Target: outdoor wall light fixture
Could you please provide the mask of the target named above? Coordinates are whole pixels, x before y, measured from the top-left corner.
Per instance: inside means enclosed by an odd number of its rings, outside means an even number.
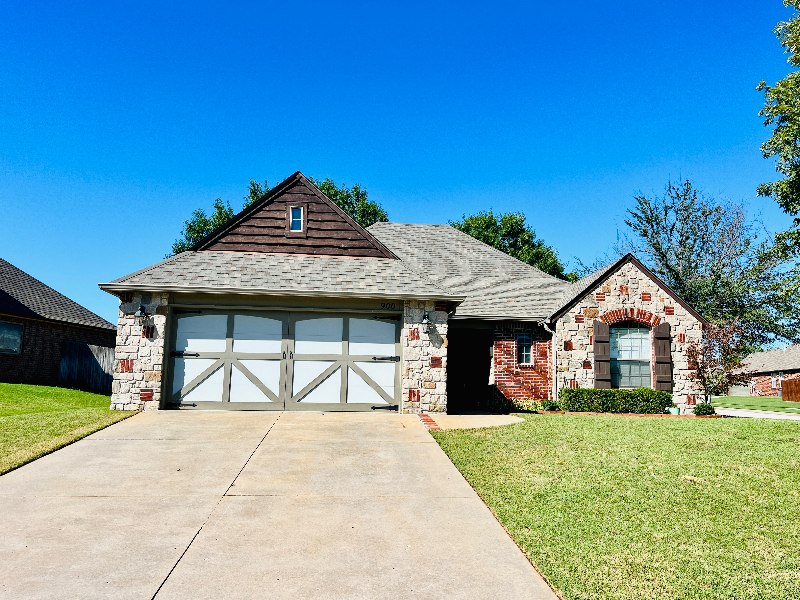
[[[134,322],[138,325],[142,325],[148,316],[145,309],[144,305],[140,304],[138,308],[134,314]]]
[[[429,318],[429,313],[425,312],[421,321],[422,327],[424,333],[428,333],[429,331],[429,327],[431,322]]]

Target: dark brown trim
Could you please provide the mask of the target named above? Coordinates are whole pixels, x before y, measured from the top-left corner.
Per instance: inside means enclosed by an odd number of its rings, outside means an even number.
[[[243,221],[285,192],[293,185],[297,183],[303,184],[335,213],[344,220],[365,238],[383,257],[391,259],[399,259],[374,236],[356,222],[322,192],[307,178],[299,171],[298,171],[274,187],[260,199],[236,215],[227,222],[191,247],[189,251],[202,251],[218,241]]]
[[[680,298],[678,294],[656,276],[634,256],[629,253],[620,259],[590,286],[573,298],[553,315],[550,319],[550,324],[554,323],[559,319],[571,308],[582,299],[593,291],[603,280],[619,270],[623,266],[629,262],[632,263],[654,283],[661,288],[693,316],[704,325],[708,325],[710,323],[686,302]]]

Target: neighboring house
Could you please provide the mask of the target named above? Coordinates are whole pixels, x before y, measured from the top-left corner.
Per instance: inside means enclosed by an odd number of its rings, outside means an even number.
[[[72,387],[110,393],[113,367],[113,352],[117,327],[0,258],[0,382]]]
[[[99,287],[121,298],[112,407],[119,409],[183,407],[243,409],[398,410],[405,412],[455,412],[552,397],[563,387],[652,387],[672,392],[676,403],[686,408],[694,403],[694,385],[690,378],[685,344],[701,338],[703,319],[630,254],[573,284],[554,278],[446,225],[377,223],[365,231],[298,172],[196,245],[191,250]]]
[[[800,344],[786,348],[754,353],[748,356],[742,363],[743,368],[754,372],[749,384],[749,392],[751,396],[782,396],[782,383],[787,380],[800,379]]]

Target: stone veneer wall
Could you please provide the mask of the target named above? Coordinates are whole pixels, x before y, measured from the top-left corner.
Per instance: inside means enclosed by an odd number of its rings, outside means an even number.
[[[550,351],[550,334],[541,327],[531,323],[508,321],[495,324],[494,332],[492,376],[496,391],[507,401],[520,408],[530,408],[529,401],[548,399],[552,393],[552,361]],[[532,335],[532,364],[519,364],[517,339],[520,334]]]
[[[627,263],[591,290],[556,323],[557,372],[558,390],[568,387],[594,388],[593,349],[590,341],[593,335],[593,322],[611,311],[625,309],[638,309],[643,320],[653,315],[652,323],[667,321],[671,326],[671,347],[673,378],[673,402],[686,413],[693,404],[698,391],[695,382],[688,377],[690,371],[685,351],[687,344],[702,337],[701,323],[632,263]],[[648,302],[642,298],[643,293],[649,293],[651,298]],[[565,350],[565,342],[571,342],[572,350]],[[667,307],[671,307],[675,314],[667,315]],[[627,287],[627,294],[623,293],[623,286]]]
[[[168,294],[146,294],[134,293],[131,302],[120,302],[111,403],[111,409],[122,410],[158,410],[160,402],[168,299]],[[135,325],[133,315],[141,302],[144,306],[148,317],[142,325]]]
[[[402,413],[421,413],[425,412],[440,413],[446,412],[447,404],[446,376],[447,356],[447,313],[443,311],[435,311],[435,302],[417,301],[404,301],[403,327],[401,337],[402,362],[401,367]],[[427,311],[431,322],[428,333],[423,333],[422,318]]]

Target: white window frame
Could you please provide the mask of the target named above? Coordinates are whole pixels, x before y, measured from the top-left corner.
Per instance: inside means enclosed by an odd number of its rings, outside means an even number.
[[[533,350],[534,346],[533,337],[531,334],[518,334],[516,337],[517,361],[517,365],[530,366],[535,366],[535,356]],[[528,355],[529,361],[523,361],[523,353],[520,352],[521,348],[521,340],[526,337],[529,350]]]
[[[649,378],[649,382],[647,386],[639,386],[653,389],[653,383],[652,337],[650,329],[645,327],[625,326],[624,324],[619,326],[612,326],[610,329],[610,339],[611,367],[616,363],[618,367],[620,363],[640,363],[640,366],[647,364],[647,371]],[[614,345],[615,333],[622,329],[636,329],[647,332],[646,339],[648,344],[644,347],[640,348],[639,357],[637,358],[630,357],[620,358],[620,349]],[[612,385],[613,389],[635,389],[631,387],[625,387],[621,385],[622,376],[612,372]],[[613,387],[613,382],[618,376],[620,385]],[[633,348],[627,349],[627,351],[632,352]]]
[[[294,233],[302,233],[305,229],[305,222],[304,206],[291,206],[289,209],[290,212],[289,217],[289,230]],[[300,229],[294,229],[294,224],[298,220],[294,218],[294,213],[295,209],[300,211],[299,223]]]

